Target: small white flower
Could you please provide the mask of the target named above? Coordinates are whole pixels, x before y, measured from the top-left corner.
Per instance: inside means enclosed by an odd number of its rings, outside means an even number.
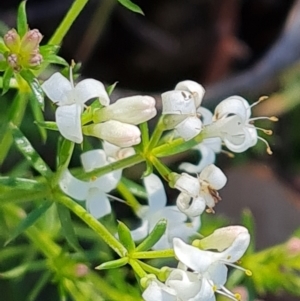
[[[143,293],[142,296],[145,301],[181,301],[177,298],[177,294],[175,290],[167,286],[161,282],[157,280],[153,279],[155,280],[152,280]]]
[[[135,154],[135,152],[134,148],[130,147],[126,148],[121,148],[117,146],[106,141],[103,141],[102,144],[103,149],[109,161],[110,160],[114,161],[116,160],[120,160],[126,158]]]
[[[187,223],[187,216],[178,210],[177,206],[166,206],[167,200],[164,188],[162,183],[158,176],[152,174],[144,178],[145,187],[148,195],[148,200],[149,206],[142,206],[141,210],[137,214],[143,221],[141,226],[131,232],[134,240],[138,241],[146,237],[151,232],[158,221],[163,218],[167,219],[167,227],[166,231],[159,241],[151,248],[155,249],[166,249],[172,247],[172,241],[174,237],[179,237],[185,241],[197,231],[200,226],[200,217],[193,219],[191,223]]]
[[[215,137],[203,139],[203,141],[194,147],[192,148],[199,151],[201,158],[198,163],[199,164],[194,165],[194,164],[188,162],[184,162],[179,165],[179,169],[183,170],[189,173],[199,173],[207,166],[214,163],[216,158],[216,153],[221,153],[221,147],[222,141],[220,137]],[[202,121],[203,125],[211,124],[213,116],[211,112],[205,108],[201,107],[197,110],[201,112]]]
[[[268,119],[272,121],[277,121],[277,118],[273,117],[266,117],[250,118],[251,114],[251,108],[265,98],[262,98],[257,102],[251,105],[243,98],[239,96],[232,96],[222,101],[216,108],[213,118],[214,122],[207,126],[205,129],[207,136],[214,137],[220,137],[224,142],[227,148],[232,151],[238,153],[242,152],[253,146],[257,143],[258,139],[263,141],[267,146],[267,151],[270,155],[272,152],[266,140],[258,136],[257,130],[261,130],[267,134],[271,134],[272,131],[255,127],[255,126],[251,123],[257,119]]]
[[[114,103],[106,107],[96,110],[94,113],[93,119],[94,123],[102,122],[110,120],[116,120],[125,123],[137,125],[141,123],[145,122],[149,120],[155,116],[157,112],[155,106],[155,101],[154,97],[137,95],[138,96],[133,96],[119,99]]]
[[[114,171],[105,175],[92,179],[88,182],[77,179],[67,169],[63,174],[60,180],[59,185],[63,192],[64,192],[71,197],[79,201],[86,201],[86,209],[96,218],[103,217],[111,212],[111,207],[110,202],[106,194],[112,190],[115,189],[121,177],[122,170]],[[106,158],[106,153],[102,150],[91,150],[81,155],[81,159],[84,170],[88,172],[106,165],[109,163]]]
[[[58,106],[55,113],[56,117],[56,122],[60,132],[65,138],[76,143],[82,143],[83,139],[80,119],[84,108],[84,104],[90,99],[97,97],[103,106],[107,106],[110,101],[107,93],[102,83],[99,81],[92,79],[84,79],[75,86],[72,78],[72,74],[70,74],[70,81],[59,73],[54,73],[51,77],[42,84],[42,88],[50,100]]]
[[[192,246],[188,245],[178,238],[174,238],[173,242],[174,246],[174,251],[176,256],[180,262],[200,276],[202,280],[202,293],[211,298],[214,294],[216,287],[216,291],[232,299],[236,300],[236,296],[225,288],[224,285],[227,279],[227,269],[226,264],[241,269],[243,269],[233,264],[235,262],[241,258],[245,252],[250,242],[250,236],[246,228],[242,231],[238,231],[237,235],[230,242],[225,250],[221,252],[204,251]],[[218,246],[217,238],[215,246]]]
[[[200,133],[202,129],[202,123],[199,117],[201,115],[197,110],[201,104],[202,98],[204,94],[204,88],[200,85],[193,81],[187,80],[176,84],[175,90],[166,92],[162,94],[162,101],[163,107],[162,114],[165,115],[164,122],[167,129],[175,129],[178,135],[187,141],[191,139]]]
[[[141,141],[141,132],[137,126],[112,120],[101,123],[94,124],[88,125],[83,127],[83,132],[85,135],[92,136],[102,139],[110,143],[120,147],[128,147],[139,144]]]
[[[223,172],[219,168],[212,164],[205,167],[200,174],[198,178],[195,178],[185,173],[182,174],[177,180],[175,184],[175,188],[179,189],[181,192],[178,197],[176,202],[178,209],[191,217],[199,216],[204,210],[207,205],[209,212],[214,212],[213,208],[217,202],[221,199],[217,191],[225,186],[227,179]]]

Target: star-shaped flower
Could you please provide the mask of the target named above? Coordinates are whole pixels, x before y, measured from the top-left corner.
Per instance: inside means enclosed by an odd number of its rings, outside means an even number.
[[[85,103],[89,100],[97,97],[102,105],[105,106],[109,105],[110,101],[107,93],[102,83],[94,79],[85,79],[74,86],[72,74],[70,70],[70,80],[67,79],[59,73],[55,73],[47,80],[42,84],[42,88],[50,100],[54,103],[58,105],[58,107],[55,112],[57,125],[60,132],[65,138],[76,143],[82,143],[83,139],[81,124],[81,115],[83,111]]]

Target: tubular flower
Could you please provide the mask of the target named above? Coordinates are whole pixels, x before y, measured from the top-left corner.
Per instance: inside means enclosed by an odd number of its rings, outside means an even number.
[[[226,265],[232,266],[245,271],[250,275],[250,272],[232,264],[241,258],[245,252],[250,242],[250,236],[246,228],[241,231],[237,231],[235,237],[230,240],[228,244],[223,246],[224,250],[221,252],[204,251],[192,246],[188,245],[178,238],[174,238],[173,242],[175,255],[182,264],[193,271],[201,277],[202,287],[201,289],[203,294],[206,295],[208,300],[215,300],[214,293],[216,292],[224,295],[234,300],[238,299],[236,295],[227,290],[224,286],[226,282],[228,269]],[[215,247],[218,247],[218,240],[216,239]]]
[[[119,121],[125,123],[136,125],[140,124],[149,120],[155,116],[157,112],[155,106],[155,101],[154,97],[137,95],[138,96],[133,96],[119,99],[114,103],[107,107],[95,110],[93,117],[94,123],[102,122],[110,120],[114,120]]]
[[[224,100],[216,107],[213,118],[213,123],[212,123],[206,127],[206,134],[210,137],[220,137],[224,142],[227,148],[231,151],[239,153],[244,151],[253,146],[257,143],[258,139],[263,141],[267,146],[267,151],[270,155],[272,152],[266,140],[258,136],[257,130],[261,130],[267,134],[272,134],[272,131],[255,127],[252,122],[258,119],[268,119],[272,121],[277,121],[277,117],[266,117],[250,118],[251,114],[251,108],[265,98],[262,98],[250,106],[248,102],[243,98],[239,96],[233,96]]]
[[[70,67],[70,81],[59,73],[55,73],[47,80],[42,84],[42,88],[50,100],[54,103],[58,105],[58,107],[55,112],[57,125],[60,132],[65,138],[76,143],[82,143],[83,139],[81,124],[81,115],[83,111],[85,103],[89,100],[97,97],[103,106],[107,106],[110,101],[103,84],[99,81],[92,79],[84,79],[75,86],[74,85]]]
[[[204,210],[207,205],[208,209],[209,207],[208,212],[214,212],[213,208],[217,202],[221,200],[221,199],[218,193],[218,190],[224,187],[227,181],[227,179],[223,172],[217,167],[212,164],[205,167],[197,178],[195,178],[185,173],[182,174],[177,180],[175,184],[175,188],[179,189],[181,192],[178,197],[176,202],[178,209],[191,217],[199,216]]]
[[[88,182],[82,181],[76,178],[67,170],[62,175],[59,184],[61,190],[71,197],[79,201],[85,200],[87,210],[96,218],[100,218],[110,213],[111,212],[111,208],[109,200],[106,194],[115,188],[120,180],[122,171],[120,170],[114,171],[97,178],[93,178]],[[102,150],[91,150],[81,155],[82,164],[85,172],[89,172],[106,165],[109,163],[106,158],[106,153]]]
[[[166,129],[175,129],[176,133],[186,141],[191,139],[200,133],[202,129],[202,123],[199,117],[201,113],[197,110],[200,106],[204,92],[204,88],[200,85],[193,81],[187,80],[176,84],[175,90],[166,92],[162,94],[162,101],[163,107],[162,114],[165,115],[163,120],[165,125]]]
[[[166,206],[167,200],[166,194],[162,183],[158,176],[152,174],[144,178],[144,182],[148,197],[149,206],[142,206],[140,210],[137,214],[143,221],[141,226],[131,232],[132,236],[135,241],[138,241],[144,238],[151,232],[158,221],[163,218],[167,219],[167,228],[164,234],[158,242],[153,247],[153,249],[166,249],[172,247],[172,242],[174,237],[179,237],[185,241],[187,241],[189,237],[196,233],[196,232],[200,226],[200,218],[196,218],[192,219],[191,223],[187,223],[187,216],[178,210],[177,206]]]

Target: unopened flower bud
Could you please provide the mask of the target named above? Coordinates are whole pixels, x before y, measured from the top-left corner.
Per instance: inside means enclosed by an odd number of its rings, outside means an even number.
[[[119,122],[119,121],[112,120],[102,123],[94,124],[83,127],[83,132],[85,135],[97,137],[117,146],[122,147],[128,147],[139,144],[141,140],[140,136],[141,134],[139,129],[134,125]]]
[[[95,111],[93,118],[95,123],[100,122],[111,120],[116,120],[118,121],[136,125],[141,123],[147,121],[155,116],[157,112],[155,106],[155,98],[148,96],[141,96],[139,95],[130,97],[122,98],[117,101],[113,104],[104,108]]]
[[[9,49],[11,52],[15,52],[14,53],[19,51],[20,43],[20,37],[16,30],[15,29],[11,29],[5,34],[3,39],[5,44]]]
[[[30,53],[34,51],[39,47],[39,43],[40,43],[43,37],[37,28],[32,30],[29,30],[22,39],[20,49],[21,47],[21,51],[24,52]]]
[[[18,56],[15,54],[11,54],[7,57],[7,61],[10,67],[16,71],[18,71],[20,68],[20,66],[18,62]]]
[[[38,66],[42,63],[43,59],[43,56],[39,53],[35,53],[33,54],[32,54],[30,58],[28,63],[30,67],[33,67]]]

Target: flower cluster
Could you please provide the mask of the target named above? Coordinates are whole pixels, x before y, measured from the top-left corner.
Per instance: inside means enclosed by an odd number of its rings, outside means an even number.
[[[224,285],[227,279],[228,265],[243,270],[250,276],[251,272],[233,264],[243,256],[250,242],[250,236],[246,228],[239,226],[230,226],[232,227],[221,228],[217,230],[211,235],[203,239],[199,244],[202,249],[187,244],[178,238],[174,238],[174,251],[179,263],[178,268],[172,270],[166,279],[165,284],[155,280],[148,281],[148,285],[143,294],[144,300],[149,301],[216,301],[215,293],[222,294],[233,300],[239,300],[239,296],[234,294],[226,289]],[[208,250],[213,248],[219,252]]]

